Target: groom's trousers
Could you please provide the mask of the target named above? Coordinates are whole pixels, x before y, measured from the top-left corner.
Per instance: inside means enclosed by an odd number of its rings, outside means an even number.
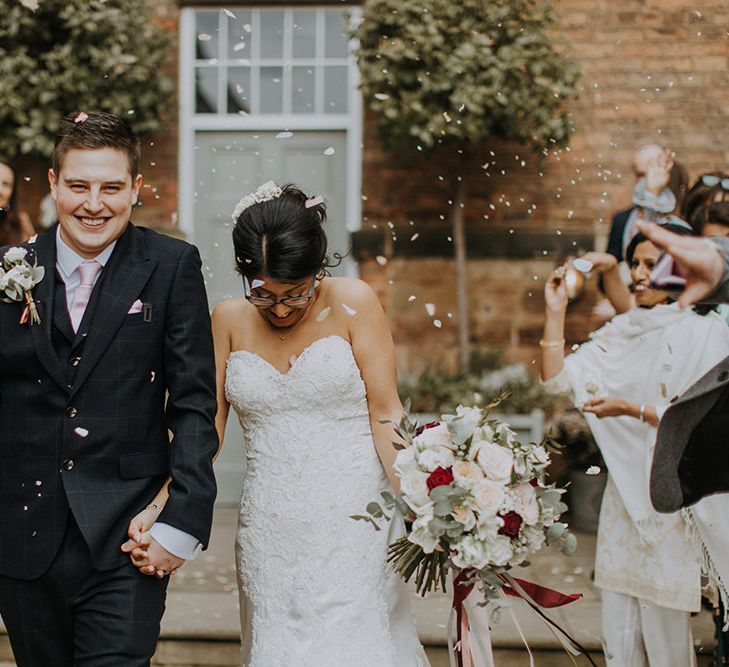
[[[89,550],[76,523],[69,513],[68,523],[60,549],[50,567],[38,580],[24,581],[0,576],[0,614],[6,626],[15,658],[18,667],[147,667],[156,648],[161,620],[164,611],[168,577],[162,580],[142,574],[130,563],[108,571],[98,571],[93,566]]]

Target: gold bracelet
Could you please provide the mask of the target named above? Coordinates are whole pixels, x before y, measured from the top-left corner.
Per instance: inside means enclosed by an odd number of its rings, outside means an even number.
[[[560,349],[564,348],[565,344],[565,340],[564,338],[560,340],[550,341],[540,340],[539,343],[540,347],[547,350],[553,350]]]

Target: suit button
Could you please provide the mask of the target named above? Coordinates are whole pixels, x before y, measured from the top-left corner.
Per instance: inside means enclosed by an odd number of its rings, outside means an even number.
[[[73,470],[75,466],[75,462],[71,459],[68,459],[63,462],[63,468],[65,471],[69,471]]]
[[[81,357],[78,356],[76,357],[71,358],[70,363],[73,367],[77,367],[79,364],[81,360]]]
[[[71,407],[67,408],[66,413],[67,417],[72,418],[76,418],[74,417],[78,414],[78,410],[74,407]]]
[[[725,382],[728,378],[729,380],[729,371],[724,370],[719,373],[718,377],[718,381],[721,382]]]

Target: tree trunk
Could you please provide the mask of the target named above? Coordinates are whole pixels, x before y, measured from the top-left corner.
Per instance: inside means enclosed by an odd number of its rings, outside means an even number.
[[[451,214],[451,219],[455,257],[455,265],[457,308],[458,339],[459,351],[459,372],[464,375],[470,371],[470,317],[468,297],[467,264],[464,212],[467,195],[467,187],[464,177],[457,177],[455,183],[455,194]]]

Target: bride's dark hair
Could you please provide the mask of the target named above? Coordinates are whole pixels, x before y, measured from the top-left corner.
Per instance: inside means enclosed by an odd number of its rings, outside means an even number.
[[[232,235],[236,259],[236,268],[240,274],[249,278],[264,275],[283,283],[294,283],[310,276],[325,274],[327,269],[338,264],[342,257],[335,253],[333,263],[327,255],[328,243],[323,226],[326,220],[326,206],[322,201],[306,207],[309,197],[300,189],[291,183],[282,187],[282,194],[274,199],[254,204],[243,211],[236,220]]]

